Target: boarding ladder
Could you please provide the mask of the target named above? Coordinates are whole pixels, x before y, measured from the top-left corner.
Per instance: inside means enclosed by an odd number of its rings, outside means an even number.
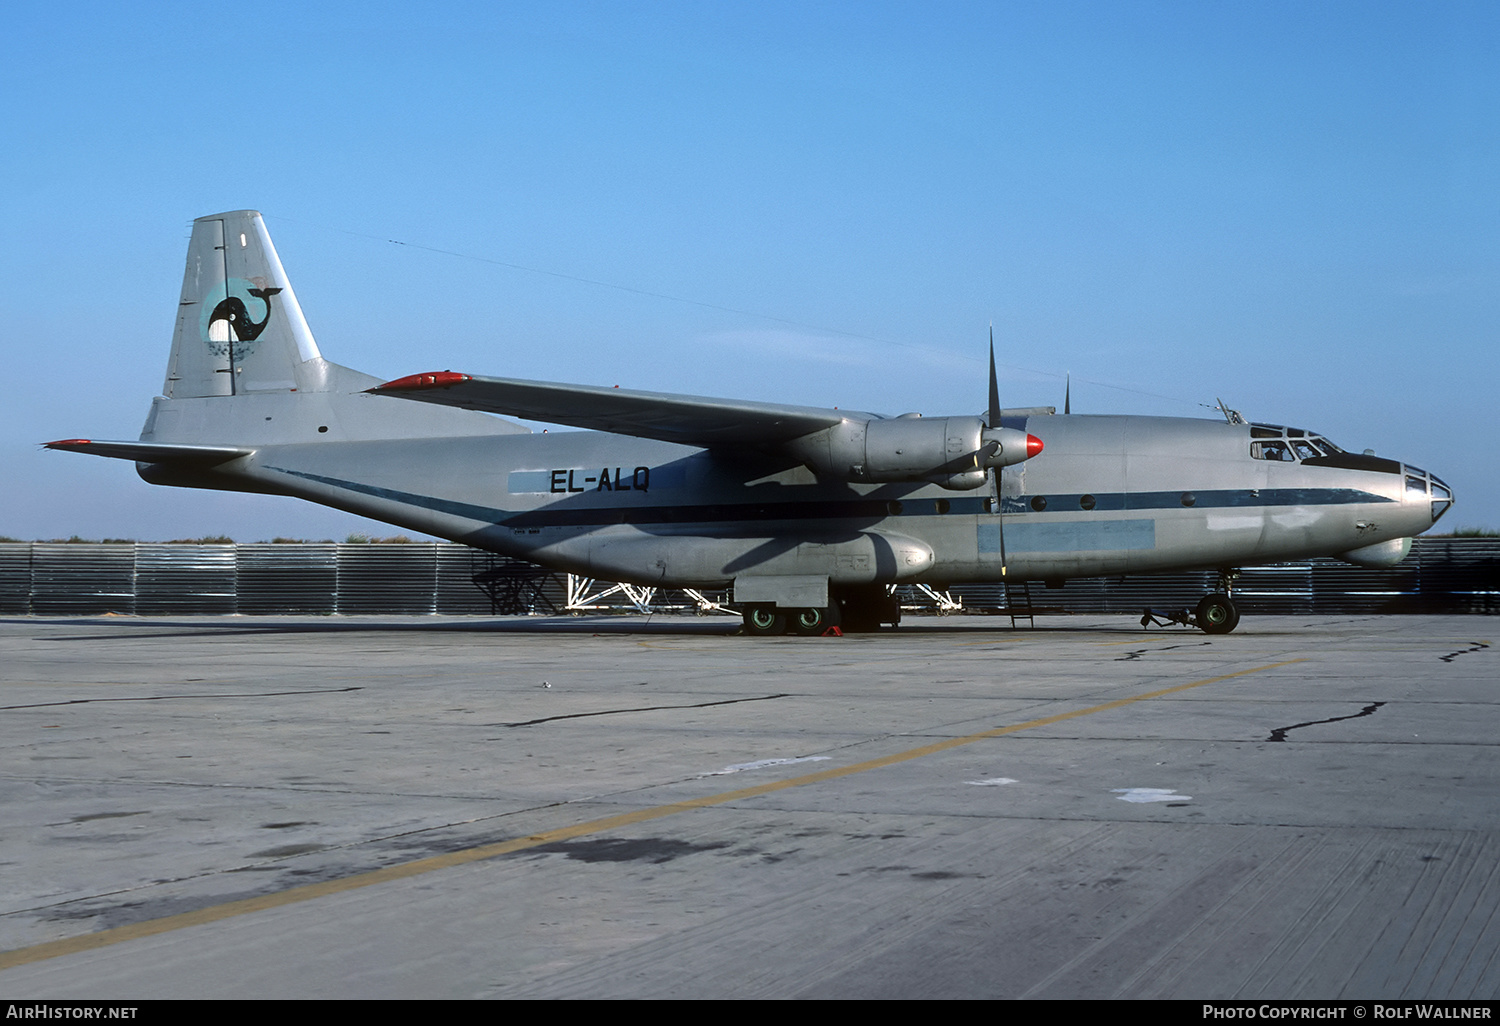
[[[1005,594],[1006,610],[1010,617],[1013,628],[1017,627],[1020,620],[1026,620],[1029,628],[1034,628],[1034,613],[1028,581],[1015,582],[1007,579],[1002,582]]]

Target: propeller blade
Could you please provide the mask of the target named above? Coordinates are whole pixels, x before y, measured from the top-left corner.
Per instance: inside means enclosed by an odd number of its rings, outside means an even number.
[[[1066,376],[1065,391],[1065,402],[1064,415],[1068,415],[1071,413],[1070,406],[1070,372]]]
[[[989,344],[989,389],[988,424],[992,432],[1000,428],[1001,412],[999,400],[999,391],[994,351],[993,326],[991,322]],[[990,501],[994,503],[993,511],[997,514],[995,522],[997,529],[1000,554],[1000,572],[1003,579],[1006,575],[1007,563],[1004,537],[1003,518],[999,516],[1001,499],[1000,476],[1000,469],[996,467],[990,471],[990,477],[993,487],[992,497]]]
[[[993,324],[990,329],[989,364],[989,390],[988,423],[989,427],[997,429],[1000,425],[1001,412],[999,402],[999,392],[994,351],[993,332]]]

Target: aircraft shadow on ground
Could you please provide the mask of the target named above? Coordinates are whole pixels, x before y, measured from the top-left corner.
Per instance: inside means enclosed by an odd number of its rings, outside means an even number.
[[[351,622],[321,619],[298,621],[231,622],[159,620],[152,618],[3,618],[0,623],[110,628],[111,633],[55,636],[55,640],[119,640],[119,630],[148,632],[153,637],[182,637],[411,632],[422,633],[567,635],[571,636],[610,635],[706,637],[727,637],[741,633],[739,621],[718,617],[695,620],[674,617],[657,619],[645,617],[544,617],[476,618],[471,621],[428,621],[420,617],[396,617]],[[940,634],[1001,634],[1122,633],[1151,638],[1196,635],[1197,631],[1145,631],[1127,621],[1118,625],[1064,624],[1015,628],[997,618],[995,623],[956,622],[945,617],[924,617],[906,620],[899,628],[845,636],[845,638],[893,638],[901,636]],[[786,634],[783,640],[800,642],[839,641],[844,638],[805,638]]]

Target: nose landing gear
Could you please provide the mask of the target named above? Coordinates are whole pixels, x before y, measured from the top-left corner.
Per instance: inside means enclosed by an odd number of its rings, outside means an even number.
[[[1239,611],[1227,593],[1215,593],[1202,597],[1196,608],[1195,625],[1208,634],[1226,634],[1232,631],[1239,622]]]
[[[1209,634],[1228,634],[1239,624],[1240,614],[1230,595],[1233,582],[1238,576],[1238,570],[1221,570],[1218,575],[1217,590],[1203,597],[1198,603],[1195,610],[1165,611],[1146,608],[1141,619],[1141,627],[1177,625],[1195,627]]]

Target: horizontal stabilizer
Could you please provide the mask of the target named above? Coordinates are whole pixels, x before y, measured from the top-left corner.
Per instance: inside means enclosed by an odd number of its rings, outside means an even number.
[[[56,450],[87,453],[107,457],[147,463],[163,463],[200,466],[212,466],[249,455],[255,450],[250,449],[181,444],[168,444],[128,441],[97,441],[85,439],[70,439],[44,443],[45,448]]]
[[[605,387],[479,377],[446,371],[408,376],[373,388],[370,392],[546,422],[696,446],[777,444],[842,423],[847,415],[838,410],[638,391]],[[869,418],[869,414],[846,414],[858,418]]]

